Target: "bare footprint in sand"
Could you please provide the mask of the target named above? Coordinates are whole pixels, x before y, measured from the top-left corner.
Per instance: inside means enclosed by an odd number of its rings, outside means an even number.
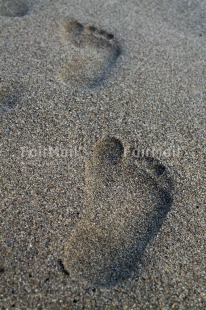
[[[69,58],[68,62],[61,75],[64,82],[69,83],[74,87],[85,87],[94,88],[100,85],[101,83],[107,76],[111,71],[121,53],[120,47],[112,34],[106,32],[106,31],[97,29],[95,26],[85,26],[75,20],[70,20],[66,25],[64,29],[64,38],[68,43],[72,43],[76,48],[76,53]]]
[[[135,161],[133,157],[127,158],[124,154],[124,148],[121,142],[113,137],[106,137],[99,141],[95,144],[92,158],[86,168],[86,196],[87,202],[85,208],[85,213],[68,240],[65,245],[64,251],[63,264],[65,271],[72,276],[79,277],[88,281],[94,285],[114,285],[121,281],[133,276],[138,276],[139,264],[146,247],[151,240],[157,234],[165,220],[167,214],[170,210],[172,201],[172,183],[170,175],[167,169],[155,159],[151,158],[140,158]]]
[[[12,111],[16,106],[20,100],[20,86],[15,83],[2,82],[1,84],[0,82],[0,113],[8,113]]]
[[[160,0],[157,5],[159,8],[158,12],[161,12],[162,17],[165,21],[170,23],[174,26],[178,28],[183,31],[185,31],[190,34],[194,34],[205,37],[206,33],[206,22],[205,24],[206,16],[206,1],[202,0],[189,0],[191,1],[185,0],[178,1],[164,0]]]
[[[22,0],[0,0],[0,16],[13,17],[20,17],[25,16],[28,12],[29,9],[28,8],[26,1]]]

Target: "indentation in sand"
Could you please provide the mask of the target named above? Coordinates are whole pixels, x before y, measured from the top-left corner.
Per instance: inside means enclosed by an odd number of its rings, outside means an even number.
[[[3,259],[1,257],[0,259],[0,274],[4,272],[5,271]]]
[[[160,13],[162,10],[162,15],[163,19],[170,23],[174,26],[183,30],[187,32],[192,33],[200,34],[200,36],[205,36],[206,32],[206,22],[205,24],[206,16],[206,2],[203,0],[192,0],[188,1],[188,0],[177,1],[165,0],[161,0],[159,3],[160,9]]]
[[[112,34],[105,31],[97,28],[91,25],[85,26],[75,20],[71,20],[67,22],[64,28],[64,39],[68,42],[73,44],[76,48],[76,52],[71,59],[70,57],[67,64],[63,70],[61,76],[64,82],[69,83],[73,86],[78,87],[85,87],[93,88],[99,86],[111,71],[121,53],[120,47]]]
[[[85,211],[80,221],[65,244],[63,262],[65,270],[70,274],[85,279],[94,285],[114,285],[121,281],[133,276],[138,276],[140,261],[145,249],[149,243],[156,235],[165,221],[167,214],[170,210],[172,201],[172,180],[167,168],[156,159],[146,157],[135,159],[130,155],[124,156],[124,148],[121,141],[113,137],[107,137],[98,141],[94,146],[93,155],[86,168],[86,173],[85,188],[86,194]]]
[[[25,16],[28,12],[28,7],[26,1],[20,0],[0,0],[0,14],[1,16],[14,17],[20,17]]]
[[[12,83],[0,83],[0,113],[6,113],[10,112],[15,108],[18,103],[20,99],[20,96],[18,86]]]

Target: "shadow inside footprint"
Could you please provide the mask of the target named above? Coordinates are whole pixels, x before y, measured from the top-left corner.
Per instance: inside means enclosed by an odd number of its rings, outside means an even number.
[[[20,17],[25,16],[28,12],[28,7],[25,1],[21,0],[0,0],[0,14],[1,16],[12,17]]]
[[[16,106],[18,103],[20,99],[20,95],[18,89],[17,90],[17,85],[4,83],[0,84],[0,113],[8,113],[12,111]]]
[[[62,73],[62,78],[64,82],[69,83],[74,87],[83,87],[94,88],[100,85],[107,76],[111,71],[121,53],[120,47],[112,34],[105,31],[97,29],[95,26],[85,26],[75,20],[70,20],[66,25],[64,29],[64,39],[68,42],[72,43],[76,48],[76,52],[73,56],[69,58],[68,62]]]
[[[141,258],[148,244],[157,234],[165,220],[167,214],[170,210],[172,202],[172,183],[170,175],[166,168],[155,159],[151,158],[141,158],[134,162],[129,158],[124,157],[124,149],[122,143],[114,137],[107,137],[95,143],[93,155],[86,168],[86,183],[85,187],[87,200],[85,207],[85,213],[68,240],[65,245],[63,262],[65,270],[70,274],[76,277],[82,277],[93,284],[107,286],[114,285],[121,281],[138,275]]]

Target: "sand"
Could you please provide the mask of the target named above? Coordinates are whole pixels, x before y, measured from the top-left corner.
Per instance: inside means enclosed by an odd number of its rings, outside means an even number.
[[[1,309],[206,309],[205,281],[205,204],[204,187],[205,113],[206,1],[164,1],[68,0],[18,1],[0,0],[0,60],[1,174],[1,256],[0,260],[1,282]]]

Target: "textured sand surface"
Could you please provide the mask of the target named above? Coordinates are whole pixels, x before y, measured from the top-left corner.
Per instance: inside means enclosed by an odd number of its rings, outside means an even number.
[[[206,23],[206,2],[198,0],[159,0],[155,1],[89,0],[35,0],[0,0],[0,100],[1,134],[1,208],[0,305],[4,309],[206,309],[205,280],[205,210],[204,173],[205,145]],[[165,199],[165,192],[170,199]]]

